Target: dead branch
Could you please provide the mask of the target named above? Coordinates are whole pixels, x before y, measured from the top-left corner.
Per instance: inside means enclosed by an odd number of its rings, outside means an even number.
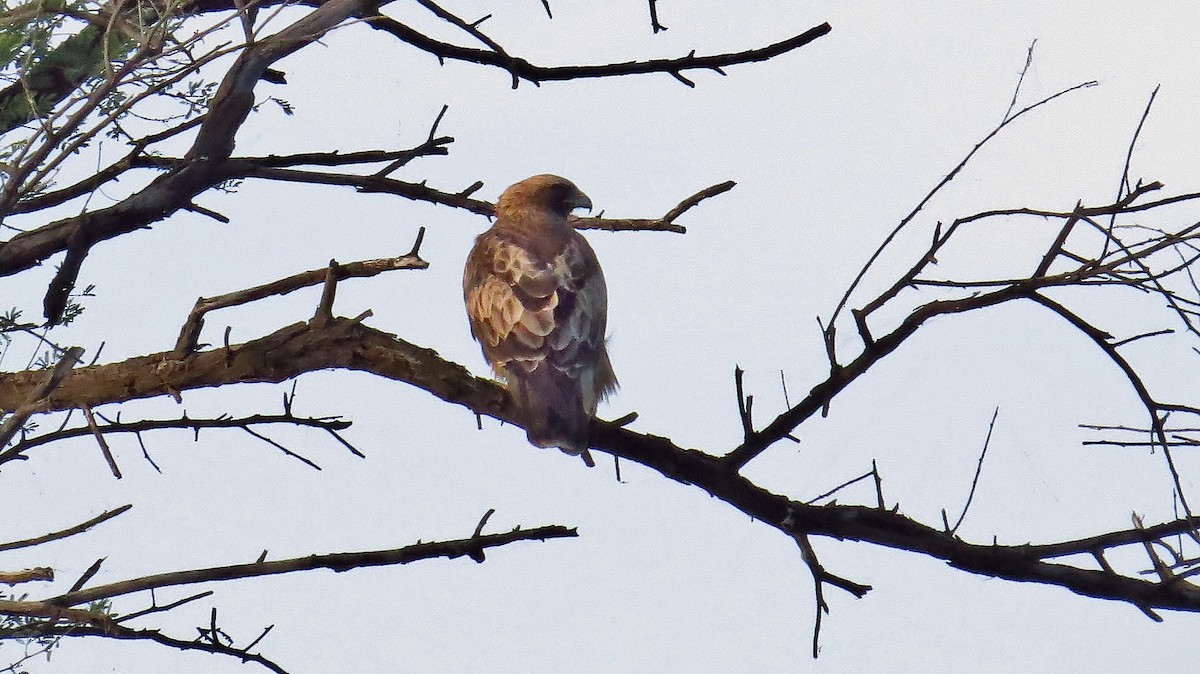
[[[106,558],[97,558],[92,565],[87,568],[71,586],[68,591],[71,592],[79,590],[98,573]]]
[[[828,321],[829,326],[835,326],[838,317],[867,273],[892,242],[915,218],[920,212],[944,187],[950,183],[982,148],[1011,124],[1028,113],[1074,91],[1095,86],[1097,82],[1089,81],[1064,89],[1022,108],[1014,113],[1012,110],[1019,95],[1026,71],[1031,63],[1033,45],[1031,44],[1025,67],[1022,72],[1013,96],[1013,101],[1001,122],[971,149],[957,165],[940,180],[896,226],[885,238],[866,262],[843,294]]]
[[[5,551],[40,545],[44,543],[69,537],[89,530],[97,525],[122,514],[132,508],[132,504],[127,504],[115,509],[107,511],[84,522],[63,530],[28,539],[4,543],[0,543],[0,551]]]
[[[1150,581],[1044,561],[1053,557],[1071,554],[1090,554],[1094,540],[1120,545],[1189,530],[1187,521],[1165,523],[1142,531],[1113,533],[1108,539],[1090,539],[1088,544],[1046,546],[973,544],[887,509],[849,505],[811,506],[765,490],[744,478],[729,460],[676,446],[667,438],[641,434],[596,420],[590,430],[593,448],[647,466],[674,480],[697,487],[790,536],[796,533],[867,542],[932,556],[968,572],[1063,587],[1084,595],[1173,610],[1200,611],[1200,592],[1175,582],[1167,587]],[[283,381],[309,371],[337,368],[365,371],[417,386],[444,400],[519,426],[506,392],[494,382],[473,377],[465,368],[442,359],[435,353],[348,319],[337,318],[321,329],[302,322],[240,346],[227,363],[222,349],[198,352],[185,361],[173,361],[168,353],[77,369],[50,397],[47,405],[57,410],[102,400],[112,402],[247,381]],[[923,307],[898,330],[879,339],[876,348],[892,350],[924,320],[935,315],[978,308],[1023,296],[1017,290],[1007,289],[1001,293]],[[0,402],[26,394],[36,383],[28,373],[0,374]],[[111,590],[94,588],[56,599],[56,603],[84,601]],[[828,389],[811,394],[797,408],[817,410]],[[158,585],[158,579],[121,587],[123,593]],[[864,366],[852,363],[845,368],[855,378]],[[845,380],[831,380],[830,386],[845,386]],[[249,572],[254,565],[243,565],[240,570]],[[169,576],[172,583],[185,577]]]
[[[1133,192],[1135,188],[1130,182],[1129,171],[1136,145],[1153,106],[1154,101],[1161,85],[1151,92],[1146,106],[1129,143],[1116,196],[1117,200],[1121,199],[1124,194]],[[1109,220],[1107,234],[1104,240],[1104,246],[1099,257],[1103,258],[1107,253],[1110,244],[1113,240],[1113,231],[1116,225],[1116,214],[1112,214]]]
[[[112,473],[115,478],[121,479],[122,475],[113,456],[110,448],[101,431],[96,423],[94,414],[89,406],[85,405],[81,408],[87,421],[88,427],[97,441],[102,454]]]
[[[687,86],[694,86],[681,72],[692,70],[711,70],[723,74],[722,69],[729,66],[765,61],[798,49],[829,33],[832,27],[826,22],[793,37],[761,48],[706,56],[696,56],[694,52],[679,58],[577,66],[541,66],[533,64],[520,57],[514,57],[488,49],[469,48],[436,40],[390,17],[377,16],[366,19],[370,25],[442,60],[449,59],[497,67],[509,72],[514,78],[514,89],[522,79],[538,85],[543,82],[654,73],[670,74]]]
[[[115,626],[110,616],[96,611],[58,606],[47,602],[23,600],[8,600],[0,599],[0,614],[50,619],[51,624],[61,621],[67,621],[73,624],[80,625],[96,626],[106,630],[110,629]]]
[[[6,584],[11,586],[28,582],[39,581],[54,581],[54,575],[53,569],[45,567],[38,567],[14,572],[6,572],[0,571],[0,583]]]
[[[152,589],[151,593],[151,606],[141,610],[130,613],[123,614],[115,618],[116,622],[121,623],[128,622],[152,614],[166,612],[183,605],[213,595],[214,591],[210,590],[202,592],[162,605],[158,605],[154,597],[155,593]],[[79,588],[72,588],[73,591]]]
[[[744,440],[748,441],[755,433],[753,426],[752,416],[753,404],[753,396],[744,394],[744,370],[735,366],[734,374],[735,386],[735,393],[737,401],[738,413],[742,427]]]
[[[875,339],[852,361],[834,370],[828,378],[814,386],[806,397],[759,431],[747,441],[731,451],[721,460],[735,469],[739,469],[771,445],[783,438],[818,411],[843,389],[896,349],[930,319],[936,316],[967,312],[998,305],[1012,300],[1027,299],[1037,288],[1032,284],[1015,284],[998,290],[959,299],[933,301],[914,310],[891,332]]]
[[[674,220],[702,201],[730,190],[737,184],[733,181],[727,181],[706,188],[686,198],[658,219],[615,219],[596,217],[578,218],[572,217],[572,224],[578,229],[594,229],[608,231],[665,231],[677,233],[686,233],[686,227],[675,224]]]
[[[996,407],[989,424],[982,450],[981,450],[976,469],[964,507],[958,519],[953,527],[947,527],[950,533],[954,534],[961,525],[972,502],[981,475],[983,463],[987,452],[998,415],[999,407]]]
[[[102,414],[95,414],[100,420],[96,427],[104,434],[133,433],[138,436],[143,432],[171,429],[191,429],[198,440],[200,429],[216,428],[229,429],[243,429],[255,426],[283,424],[324,430],[350,451],[361,457],[363,453],[344,439],[338,432],[349,427],[352,422],[336,417],[302,417],[286,412],[278,415],[257,414],[241,417],[194,418],[186,416],[170,419],[145,419],[129,422],[105,419]],[[30,449],[67,439],[93,434],[92,428],[86,426],[66,428],[23,439],[0,453],[0,464],[26,458],[26,454]]]
[[[656,33],[667,30],[667,27],[661,24],[658,19],[657,6],[657,0],[648,0],[651,27],[653,33]]]
[[[810,505],[823,500],[850,486],[862,481],[875,477],[876,473],[872,471],[846,481],[804,502]]]
[[[472,535],[468,538],[414,544],[394,549],[314,555],[297,558],[256,562],[157,574],[70,592],[44,600],[45,606],[68,607],[153,589],[208,582],[223,581],[324,569],[342,572],[364,567],[405,565],[415,561],[439,558],[451,559],[466,556],[483,549],[503,546],[519,541],[543,541],[551,539],[577,537],[576,529],[556,525],[525,529],[518,528],[504,533]]]
[[[824,584],[830,584],[845,590],[857,598],[861,598],[872,589],[869,585],[858,584],[830,573],[821,565],[807,535],[803,533],[797,533],[794,538],[800,550],[802,559],[810,569],[814,584],[815,605],[816,613],[814,624],[812,642],[812,658],[817,658],[819,654],[819,638],[823,614],[829,613],[830,609],[824,597]]]
[[[428,268],[428,263],[419,257],[419,248],[424,232],[423,226],[419,231],[416,243],[410,252],[400,257],[360,261],[336,265],[336,271],[331,273],[329,268],[315,269],[297,274],[265,284],[209,298],[199,298],[186,320],[176,343],[175,356],[180,359],[195,351],[206,313],[214,310],[240,305],[278,295],[282,296],[299,289],[327,282],[331,277],[334,282],[350,278],[367,278],[389,271],[408,269],[422,270]]]
[[[248,652],[257,642],[242,648],[224,644],[197,640],[185,640],[169,636],[156,629],[134,629],[111,622],[100,627],[82,622],[74,622],[64,625],[53,619],[43,623],[31,624],[24,629],[12,634],[12,638],[27,638],[33,636],[98,637],[134,641],[139,640],[152,642],[185,651],[193,651],[232,656],[243,662],[254,662],[277,674],[289,674],[286,670],[261,654]],[[74,615],[69,609],[67,615]]]

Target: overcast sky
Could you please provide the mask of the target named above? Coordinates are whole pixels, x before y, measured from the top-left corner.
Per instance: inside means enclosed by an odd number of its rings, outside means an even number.
[[[664,74],[519,87],[503,71],[434,60],[363,26],[347,27],[280,63],[289,83],[258,88],[295,106],[294,117],[266,105],[237,136],[240,155],[419,145],[443,103],[451,106],[439,130],[456,138],[449,157],[416,160],[397,176],[453,191],[484,180],[483,199],[533,173],[554,172],[572,179],[607,216],[657,217],[700,188],[732,178],[738,188],[686,213],[687,233],[589,233],[609,281],[611,358],[622,386],[600,416],[640,413],[635,429],[719,454],[739,442],[732,372],[740,364],[761,422],[783,409],[782,370],[793,401],[828,368],[817,326],[880,240],[1004,116],[1031,42],[1038,43],[1020,98],[1025,104],[1087,80],[1099,81],[1021,120],[990,145],[923,214],[857,297],[866,300],[923,249],[935,222],[992,208],[1026,206],[1063,209],[1113,200],[1128,142],[1153,88],[1162,85],[1132,165],[1132,177],[1163,181],[1169,194],[1199,190],[1200,12],[1187,3],[980,3],[785,3],[659,2],[665,33],[651,36],[645,2],[554,2],[555,20],[529,0],[521,3],[444,3],[467,18],[495,13],[483,26],[512,53],[539,64],[596,63],[756,48],[830,21],[831,34],[771,62],[689,74],[694,90]],[[482,565],[463,559],[335,574],[323,572],[214,586],[215,596],[160,618],[175,635],[190,637],[216,604],[225,630],[244,644],[270,623],[276,628],[257,648],[292,672],[629,671],[1176,671],[1195,661],[1196,616],[1169,613],[1156,625],[1135,608],[953,571],[938,561],[861,544],[814,539],[816,551],[829,571],[875,587],[862,601],[831,587],[819,660],[809,656],[814,607],[811,577],[792,540],[700,492],[626,463],[619,484],[605,456],[593,470],[566,456],[528,446],[521,431],[444,404],[412,387],[355,373],[325,372],[299,379],[297,413],[352,418],[347,437],[368,454],[360,461],[319,433],[270,432],[323,467],[319,473],[236,431],[146,436],[158,475],[132,438],[111,439],[126,478],[113,480],[92,440],[62,443],[0,472],[0,488],[14,505],[5,539],[44,533],[130,501],[134,510],[87,535],[6,557],[3,566],[53,565],[67,586],[97,557],[108,557],[94,584],[175,569],[329,552],[398,547],[415,541],[468,536],[489,507],[492,531],[556,523],[579,528],[580,538],[496,549]],[[1015,306],[939,320],[835,400],[829,417],[801,427],[801,445],[780,444],[748,467],[747,474],[771,490],[806,500],[879,464],[888,503],[932,526],[961,510],[993,409],[1001,409],[978,491],[959,534],[974,542],[1049,542],[1129,527],[1131,511],[1153,522],[1173,518],[1170,480],[1158,453],[1083,447],[1079,422],[1140,422],[1138,401],[1111,364],[1045,310]],[[98,286],[84,316],[59,339],[103,350],[104,362],[169,349],[196,296],[227,292],[326,264],[401,254],[425,225],[428,269],[342,283],[335,310],[348,317],[372,308],[371,324],[487,374],[461,307],[461,267],[474,237],[488,225],[480,216],[350,190],[244,183],[233,194],[207,194],[198,203],[231,217],[229,225],[188,213],[94,249],[80,281]],[[71,641],[30,672],[252,671],[231,659],[115,642]],[[1057,223],[991,221],[940,259],[946,274],[1028,269]],[[251,385],[123,406],[123,418],[277,412],[286,386]],[[239,342],[311,316],[319,289],[211,315],[203,341],[218,342],[226,324]],[[1182,340],[1133,351],[1156,390],[1194,397],[1198,358]],[[1156,305],[1080,295],[1075,306],[1120,336],[1172,324]],[[52,265],[4,282],[4,297],[36,315]],[[386,11],[465,44],[467,40],[399,1]],[[1200,463],[1181,455],[1186,487],[1195,489]],[[844,492],[839,502],[873,502],[872,489]],[[138,597],[119,600],[121,613],[145,606]],[[10,661],[20,647],[5,643],[0,660]],[[839,347],[856,348],[849,325]]]

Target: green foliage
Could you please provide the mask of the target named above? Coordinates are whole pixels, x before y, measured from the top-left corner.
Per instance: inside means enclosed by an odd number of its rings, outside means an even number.
[[[74,298],[94,297],[95,284],[88,284],[81,293],[71,295],[68,299],[63,315],[58,324],[63,326],[68,325],[84,312],[84,305]]]
[[[15,640],[14,644],[24,648],[24,655],[7,655],[2,658],[13,662],[0,670],[0,673],[15,674],[30,674],[23,667],[27,661],[45,655],[46,662],[50,660],[54,649],[61,644],[62,635],[36,635],[36,628],[46,622],[43,618],[9,615],[2,615],[0,619],[0,636],[6,643],[10,638]],[[0,600],[22,601],[26,599],[27,594],[17,595],[0,592]]]
[[[0,314],[0,367],[13,351],[18,342],[14,337],[23,336],[26,340],[21,351],[30,355],[24,369],[40,369],[53,367],[67,350],[48,336],[52,328],[43,327],[39,324],[21,321],[22,311],[14,307]],[[55,327],[69,324],[83,313],[84,309],[81,298],[94,297],[95,285],[88,285],[80,292],[70,294],[62,319]],[[32,431],[33,425],[25,427]],[[22,359],[27,356],[14,356]]]
[[[11,25],[0,27],[0,62],[7,64],[12,63],[18,50],[25,42],[23,33],[17,30]]]
[[[195,67],[187,51],[159,58],[158,45],[183,24],[176,12],[179,3],[121,3],[115,16],[100,10],[113,7],[104,3],[60,0],[35,0],[14,6],[0,0],[0,81],[9,83],[0,92],[0,135],[36,119],[48,117],[61,102],[87,95],[106,77],[118,72],[132,58],[139,58],[134,67],[155,64],[139,73],[139,87],[153,86],[157,77],[170,81],[175,74]],[[186,103],[186,112],[170,118],[194,116],[204,111],[213,87],[181,77],[162,93]],[[117,87],[101,101],[100,113],[119,111],[131,98],[131,90]],[[114,138],[123,136],[122,132],[108,127],[103,133]]]

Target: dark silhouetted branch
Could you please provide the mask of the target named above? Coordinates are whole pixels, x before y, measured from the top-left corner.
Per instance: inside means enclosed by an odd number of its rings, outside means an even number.
[[[45,600],[45,604],[52,606],[69,607],[151,589],[325,569],[342,572],[365,567],[402,565],[422,560],[468,556],[479,550],[502,546],[521,541],[544,541],[552,539],[577,537],[576,529],[556,525],[526,529],[519,528],[503,533],[473,535],[469,538],[413,544],[396,549],[314,555],[292,559],[258,561],[251,563],[164,573],[98,586],[67,593]]]
[[[132,508],[132,504],[128,504],[108,511],[86,521],[63,530],[28,539],[4,543],[0,544],[0,551],[4,551],[35,546],[48,542],[65,538],[84,532],[106,521],[122,514]]]
[[[724,67],[768,60],[798,49],[829,33],[832,27],[826,22],[790,38],[764,47],[735,52],[704,56],[698,56],[693,53],[680,58],[656,59],[596,65],[540,66],[495,50],[470,48],[436,40],[390,17],[379,16],[367,19],[371,26],[394,36],[400,40],[435,56],[440,60],[448,59],[498,67],[510,73],[514,79],[514,88],[521,79],[536,84],[544,82],[655,73],[670,74],[691,87],[690,82],[680,74],[685,71],[706,69],[720,72]]]

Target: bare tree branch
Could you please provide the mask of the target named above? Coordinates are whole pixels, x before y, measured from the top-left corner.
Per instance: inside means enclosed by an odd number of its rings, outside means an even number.
[[[143,432],[170,429],[181,429],[192,430],[198,439],[200,429],[214,428],[231,429],[243,429],[254,426],[283,424],[324,430],[352,452],[362,456],[361,452],[337,433],[349,427],[352,422],[336,417],[300,417],[286,412],[278,415],[255,414],[243,417],[191,418],[186,415],[172,419],[145,419],[129,422],[117,420],[106,420],[102,415],[96,414],[102,421],[96,425],[103,434],[126,433],[139,434]],[[80,427],[66,428],[23,439],[0,453],[0,464],[15,460],[25,459],[29,450],[66,439],[85,436],[94,432],[86,425]]]
[[[1078,90],[1096,86],[1098,82],[1088,81],[1059,91],[1013,113],[1011,104],[1002,121],[970,150],[958,164],[940,180],[900,222],[888,235],[862,267],[839,301],[828,321],[831,327],[835,324],[840,313],[845,307],[854,291],[870,269],[899,233],[907,227],[931,199],[938,194],[942,188],[949,184],[984,146],[1011,124],[1026,114],[1061,97]],[[1014,103],[1019,95],[1020,87],[1024,80],[1025,70],[1023,70],[1013,96]],[[1030,46],[1030,58],[1027,58],[1026,70],[1029,66],[1033,47]]]
[[[414,544],[395,549],[313,555],[297,558],[256,562],[157,574],[84,589],[46,599],[44,603],[49,606],[69,607],[151,589],[325,569],[341,572],[364,567],[402,565],[417,561],[444,557],[450,559],[477,554],[479,550],[507,545],[519,541],[540,541],[578,536],[575,529],[557,525],[551,525],[493,534],[475,534],[468,538]]]
[[[972,502],[982,471],[983,463],[989,446],[996,421],[998,417],[999,407],[996,407],[993,413],[979,458],[976,469],[967,498],[962,511],[959,517],[953,527],[948,527],[951,534],[955,533],[961,525]]]
[[[544,82],[655,73],[670,74],[687,86],[695,86],[681,73],[690,70],[707,69],[723,74],[721,69],[729,66],[764,61],[798,49],[829,33],[832,27],[826,22],[790,38],[764,47],[736,52],[697,57],[694,52],[679,58],[592,65],[547,67],[533,64],[523,59],[494,51],[464,47],[436,40],[390,17],[379,16],[367,19],[370,25],[435,56],[440,60],[450,59],[503,68],[513,76],[514,88],[521,79],[537,84]]]
[[[40,545],[47,542],[61,539],[85,532],[106,521],[122,514],[132,508],[132,504],[127,504],[115,509],[106,511],[91,519],[66,529],[33,538],[4,543],[0,543],[0,551],[4,551]]]
[[[1159,608],[1200,611],[1200,592],[1177,582],[1169,585],[1044,561],[1054,556],[1090,553],[1096,540],[1120,544],[1190,530],[1187,521],[1165,523],[1152,529],[1074,544],[1048,547],[970,543],[886,509],[848,505],[826,506],[807,505],[764,490],[738,474],[731,461],[675,445],[665,438],[640,434],[597,420],[590,430],[594,448],[649,467],[671,479],[697,487],[790,536],[799,533],[860,541],[920,553],[944,560],[964,571],[1014,580],[1060,586],[1080,594]],[[334,367],[364,371],[413,384],[448,402],[518,425],[518,419],[505,391],[493,382],[473,377],[461,366],[444,360],[432,352],[348,319],[338,318],[319,329],[300,323],[239,346],[229,364],[220,351],[201,351],[185,361],[171,361],[169,353],[79,369],[58,388],[48,403],[55,409],[75,406],[96,396],[116,401],[244,381],[281,381],[306,372]],[[957,302],[927,304],[897,330],[877,341],[877,349],[892,350],[927,317],[977,308],[1024,296],[1028,289],[1009,289]],[[0,376],[0,401],[24,393],[30,385],[24,372]],[[106,595],[110,588],[94,588],[55,599],[56,604],[79,602]],[[817,410],[828,389],[811,394],[798,408]],[[121,593],[157,586],[159,579],[121,587]],[[130,387],[113,387],[109,382],[117,372]],[[255,565],[243,565],[228,573],[250,572]],[[852,364],[845,368],[850,378],[862,367]],[[826,386],[844,387],[848,380],[839,378]],[[172,584],[184,577],[170,576]]]
[[[328,269],[317,269],[304,272],[262,285],[210,298],[199,298],[187,319],[176,343],[175,354],[177,358],[184,358],[196,349],[205,314],[210,311],[248,303],[272,296],[287,294],[299,289],[325,282],[328,277]],[[427,269],[429,263],[419,257],[419,247],[424,234],[424,228],[420,228],[414,248],[401,257],[360,261],[337,266],[335,280],[372,277],[383,272],[406,269]]]
[[[156,629],[135,629],[112,623],[100,626],[92,625],[79,621],[64,625],[53,620],[41,624],[31,625],[23,631],[14,633],[12,637],[19,638],[31,636],[98,637],[122,640],[137,640],[148,641],[185,651],[195,651],[232,656],[244,662],[254,662],[277,674],[288,674],[288,671],[261,654],[248,652],[256,643],[243,648],[238,648],[228,645],[196,640],[185,640],[169,636]],[[75,614],[70,610],[60,609],[59,615],[66,617]]]
[[[14,572],[6,572],[0,571],[0,582],[9,586],[36,581],[54,581],[54,575],[53,569],[45,567],[38,567]]]

